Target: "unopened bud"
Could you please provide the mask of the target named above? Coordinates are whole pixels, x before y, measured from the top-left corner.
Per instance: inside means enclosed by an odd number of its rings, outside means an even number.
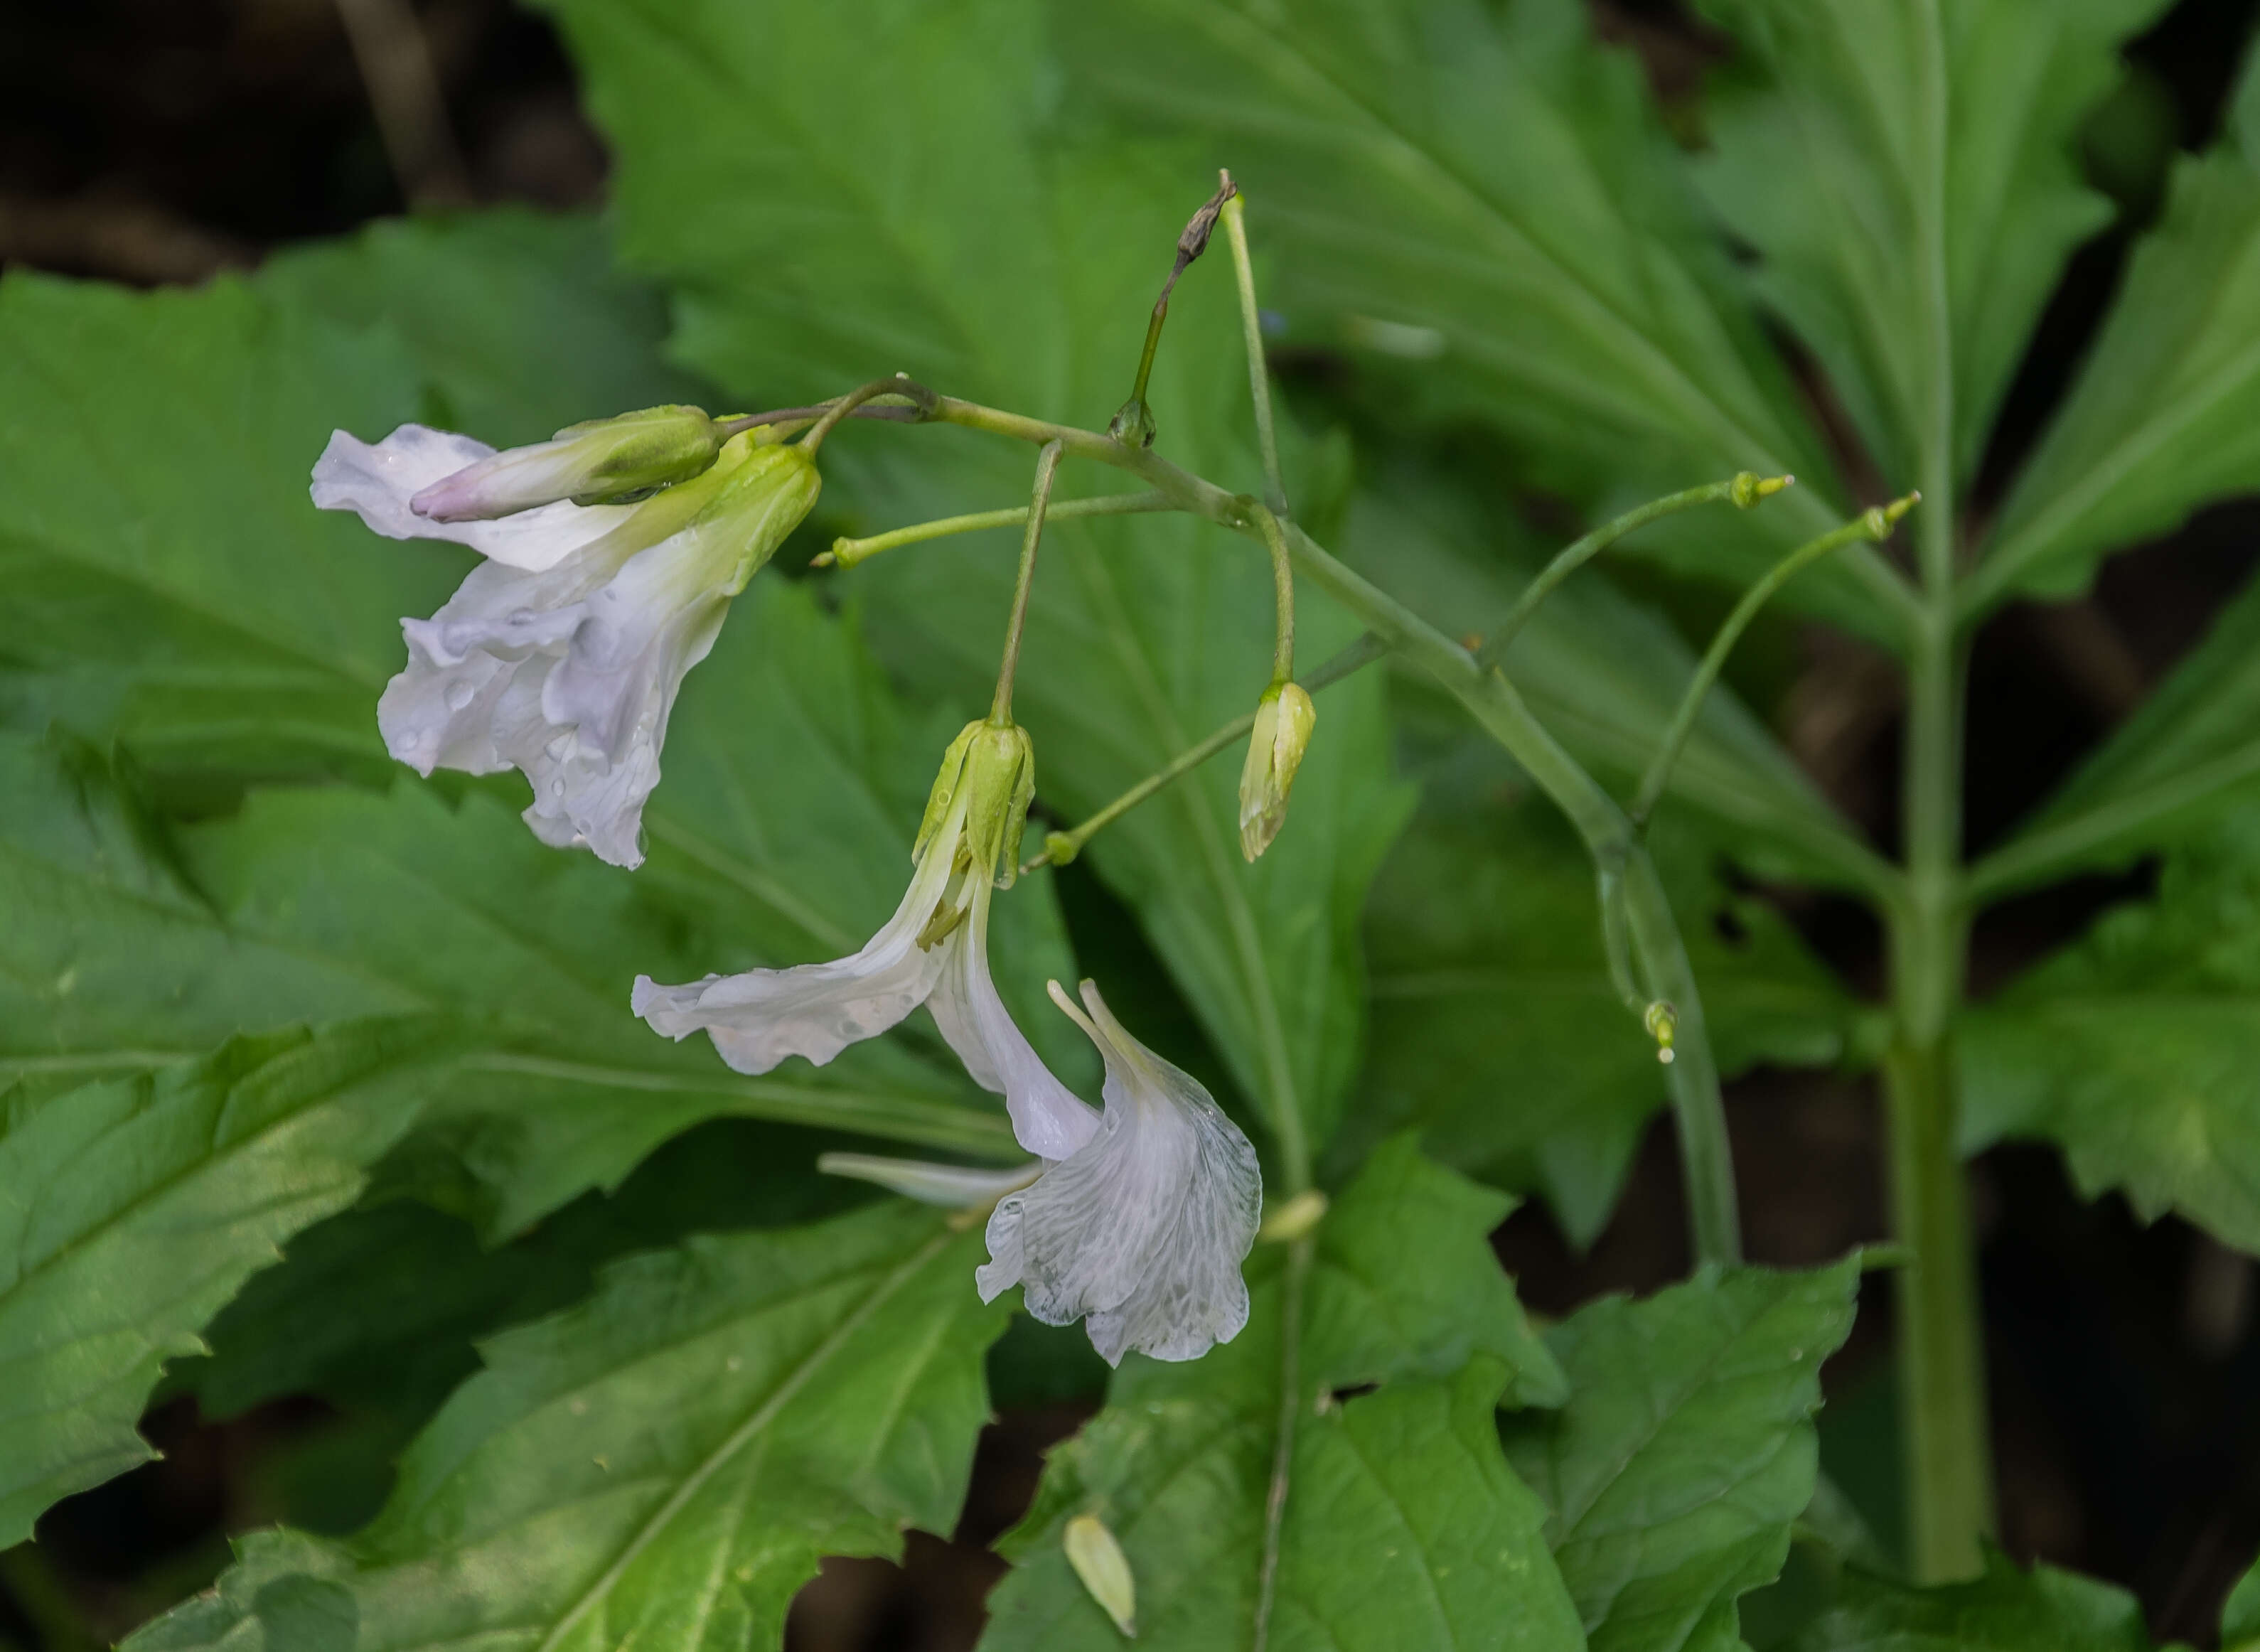
[[[1649,1005],[1643,1017],[1643,1026],[1657,1046],[1657,1058],[1660,1063],[1670,1065],[1675,1059],[1674,1044],[1676,1037],[1677,1016],[1676,1007],[1667,1001],[1658,1000]]]
[[[1063,1548],[1069,1563],[1094,1600],[1100,1606],[1124,1637],[1135,1638],[1134,1584],[1127,1558],[1112,1531],[1095,1516],[1085,1513],[1069,1519],[1063,1534]]]
[[[984,876],[993,876],[999,888],[1009,888],[1018,876],[1021,840],[1033,791],[1034,762],[1032,741],[1024,728],[981,721],[967,725],[950,743],[936,778],[912,852],[914,860],[923,856],[933,837],[962,805],[963,840],[973,864]]]
[[[1251,863],[1263,854],[1282,828],[1296,775],[1315,725],[1315,708],[1306,690],[1291,682],[1267,689],[1257,710],[1241,783],[1239,822],[1243,855]]]
[[[1044,841],[1044,854],[1047,862],[1055,868],[1062,868],[1073,862],[1079,853],[1080,844],[1070,833],[1055,831],[1047,833]]]
[[[1775,477],[1763,477],[1744,470],[1734,476],[1730,484],[1730,498],[1738,508],[1747,509],[1794,484],[1795,476],[1786,475]]]
[[[694,407],[669,404],[566,427],[550,441],[497,453],[437,482],[415,495],[410,506],[417,514],[440,522],[490,519],[567,499],[583,505],[617,502],[698,476],[712,465],[722,446],[722,433],[703,411]]]
[[[1326,1194],[1312,1188],[1292,1197],[1264,1214],[1257,1233],[1259,1241],[1270,1243],[1286,1243],[1305,1237],[1315,1228],[1329,1207]]]

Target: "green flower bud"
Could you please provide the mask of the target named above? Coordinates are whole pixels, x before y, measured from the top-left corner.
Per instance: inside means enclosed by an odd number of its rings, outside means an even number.
[[[1240,788],[1240,829],[1243,854],[1251,863],[1267,849],[1283,826],[1292,785],[1315,724],[1315,709],[1306,690],[1291,682],[1267,689],[1257,710]]]
[[[1063,1534],[1063,1547],[1069,1563],[1088,1591],[1126,1637],[1135,1638],[1134,1584],[1127,1557],[1112,1531],[1097,1517],[1087,1513],[1070,1518]]]
[[[951,741],[935,780],[913,850],[913,860],[922,858],[933,839],[963,804],[962,854],[969,865],[993,876],[998,888],[1009,888],[1018,876],[1021,841],[1033,791],[1034,762],[1032,740],[1019,726],[981,721],[969,724]]]
[[[702,410],[669,404],[568,426],[547,442],[500,452],[441,479],[413,496],[410,508],[417,514],[439,522],[490,519],[567,499],[581,505],[618,503],[700,475],[714,463],[722,444],[721,432]]]

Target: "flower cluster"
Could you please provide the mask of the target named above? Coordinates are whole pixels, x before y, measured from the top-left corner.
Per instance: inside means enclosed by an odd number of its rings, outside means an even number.
[[[733,597],[811,510],[820,486],[812,454],[763,425],[733,432],[694,408],[664,407],[565,430],[554,441],[500,454],[469,439],[410,424],[372,446],[337,432],[312,473],[315,504],[353,511],[381,535],[461,542],[485,558],[434,616],[402,620],[410,659],[381,697],[377,719],[389,751],[418,770],[521,771],[534,790],[524,818],[543,841],[638,866],[642,807],[656,785],[669,711],[684,676],[710,650]],[[1095,1042],[1105,1060],[1104,1112],[1084,1103],[1050,1071],[1014,1022],[992,983],[987,955],[992,895],[1013,882],[1035,774],[1029,734],[1000,714],[963,728],[947,750],[912,849],[910,883],[895,913],[859,952],[836,961],[663,985],[639,976],[631,1005],[655,1031],[678,1040],[703,1031],[733,1069],[764,1074],[791,1056],[822,1064],[925,1006],[976,1083],[1001,1096],[1029,1165],[998,1173],[829,1155],[826,1167],[935,1202],[992,1208],[977,1285],[984,1301],[1018,1284],[1029,1312],[1048,1324],[1084,1320],[1095,1348],[1112,1363],[1133,1348],[1162,1359],[1191,1359],[1237,1334],[1248,1312],[1240,1267],[1255,1239],[1262,1188],[1254,1148],[1198,1083],[1129,1036],[1087,981],[1080,1010],[1054,983],[1053,998]],[[1299,741],[1280,730],[1284,778],[1266,778],[1264,841],[1276,828]]]

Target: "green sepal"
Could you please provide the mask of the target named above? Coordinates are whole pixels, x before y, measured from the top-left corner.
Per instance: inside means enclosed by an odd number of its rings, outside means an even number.
[[[713,465],[725,443],[720,430],[701,408],[679,404],[665,404],[567,426],[556,432],[554,440],[603,438],[602,447],[591,440],[584,489],[570,497],[581,506],[617,503],[701,476]]]

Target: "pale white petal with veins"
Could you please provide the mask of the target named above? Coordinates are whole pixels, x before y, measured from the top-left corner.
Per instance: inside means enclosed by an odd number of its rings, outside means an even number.
[[[311,495],[318,508],[354,511],[368,528],[388,538],[438,540],[463,544],[496,561],[533,572],[549,569],[620,524],[635,507],[626,505],[577,506],[564,501],[495,520],[441,522],[415,513],[409,502],[422,490],[496,453],[493,447],[466,436],[411,424],[400,426],[377,444],[366,444],[344,431],[335,431],[313,470]]]
[[[986,1228],[991,1260],[976,1277],[984,1301],[1018,1283],[1032,1316],[1051,1325],[1084,1319],[1093,1346],[1112,1365],[1134,1348],[1162,1360],[1188,1360],[1234,1336],[1247,1321],[1249,1300],[1240,1267],[1255,1239],[1262,1202],[1261,1173],[1253,1148],[1198,1083],[1129,1037],[1087,981],[1081,989],[1091,1019],[1082,1023],[1105,1058],[1105,1116],[1094,1138],[1027,1189],[1001,1200]]]

